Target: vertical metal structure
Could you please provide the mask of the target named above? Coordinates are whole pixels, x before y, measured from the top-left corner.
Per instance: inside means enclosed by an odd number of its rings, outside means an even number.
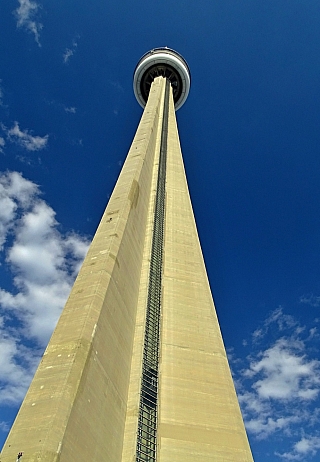
[[[142,374],[137,443],[137,462],[145,461],[150,462],[156,461],[157,429],[158,389],[159,356],[160,334],[161,296],[164,235],[165,203],[166,164],[167,152],[168,123],[169,101],[169,88],[170,84],[167,79],[165,89],[161,136],[158,175],[155,202],[154,225],[152,240],[148,294],[147,303]]]

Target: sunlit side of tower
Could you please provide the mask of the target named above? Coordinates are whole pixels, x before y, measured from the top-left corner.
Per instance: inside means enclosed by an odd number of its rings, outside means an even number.
[[[0,456],[0,462],[13,462],[18,452],[24,451],[22,462],[102,462],[188,462],[223,461],[246,462],[253,461],[235,391],[209,286],[187,186],[174,111],[186,101],[190,86],[189,66],[179,54],[167,48],[154,49],[141,58],[134,74],[134,91],[139,102],[145,109],[125,163],[71,293]]]

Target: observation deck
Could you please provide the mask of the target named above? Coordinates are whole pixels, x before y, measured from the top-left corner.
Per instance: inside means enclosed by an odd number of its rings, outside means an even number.
[[[139,104],[144,107],[147,101],[152,82],[156,77],[161,76],[166,77],[171,83],[176,111],[183,105],[187,98],[190,89],[191,81],[190,70],[188,65],[184,58],[177,52],[167,47],[153,49],[142,56],[137,65],[134,72],[134,79],[133,83],[134,93]]]

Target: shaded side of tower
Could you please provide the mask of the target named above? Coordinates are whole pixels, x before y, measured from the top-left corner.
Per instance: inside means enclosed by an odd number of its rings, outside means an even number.
[[[206,460],[248,462],[253,460],[244,427],[223,343],[206,273],[189,196],[180,147],[171,88],[163,77],[157,77],[152,85],[148,101],[127,158],[105,212],[62,314],[0,456],[0,462],[12,462],[18,452],[24,451],[23,462],[53,462],[86,461],[134,462],[140,449],[139,436],[145,429],[141,418],[144,399],[143,377],[148,319],[147,308],[150,289],[150,271],[154,271],[151,260],[154,238],[160,155],[163,138],[163,121],[167,119],[166,161],[159,317],[159,351],[157,355],[157,371],[151,379],[157,381],[152,403],[155,417],[155,457],[158,462],[202,462]],[[144,460],[153,462],[152,455],[146,454]],[[170,88],[166,104],[166,86]]]

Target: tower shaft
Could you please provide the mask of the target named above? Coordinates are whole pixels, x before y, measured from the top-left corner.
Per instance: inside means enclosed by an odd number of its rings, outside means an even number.
[[[162,76],[153,81],[147,104],[122,171],[62,314],[0,456],[0,462],[12,462],[19,451],[24,451],[23,462],[88,462],[131,462],[135,461],[180,462],[229,461],[248,462],[252,459],[212,299],[196,228],[182,160],[171,87]]]

